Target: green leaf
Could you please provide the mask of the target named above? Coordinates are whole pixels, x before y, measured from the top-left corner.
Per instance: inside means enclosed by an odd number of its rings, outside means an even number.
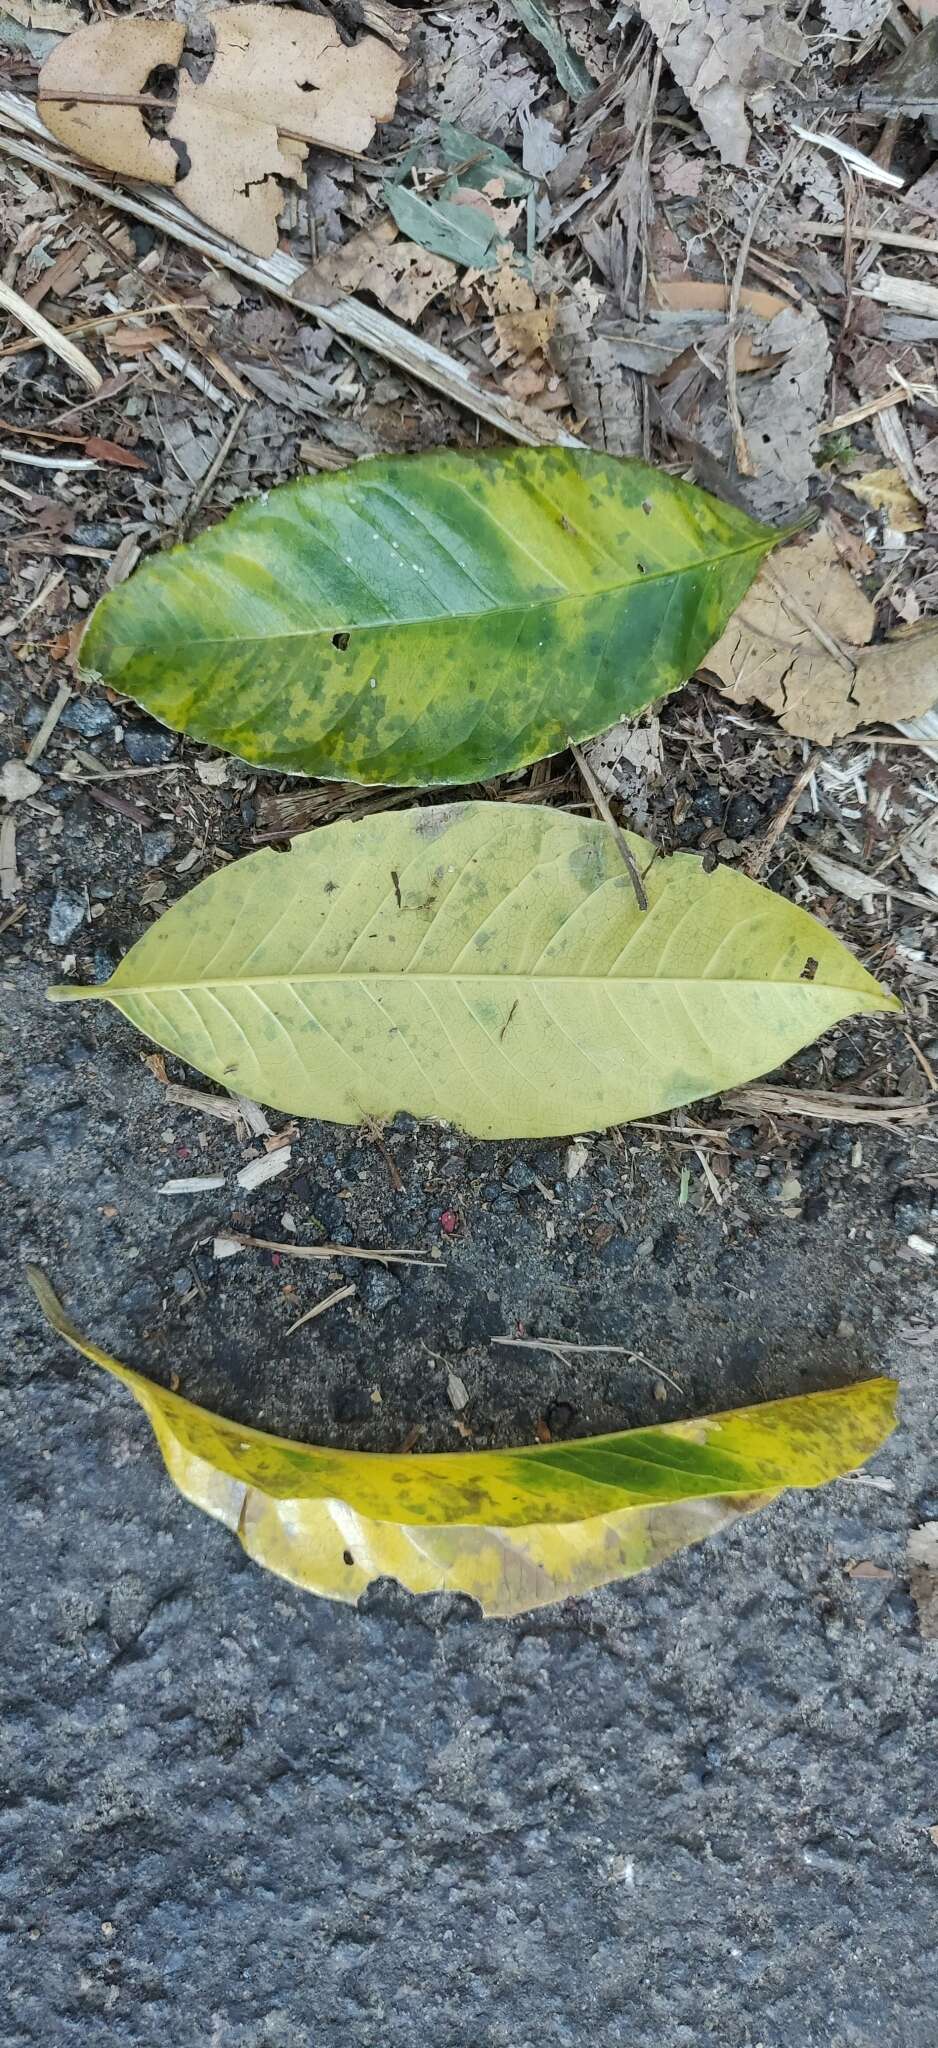
[[[444,785],[507,771],[598,732],[685,680],[709,651],[778,535],[730,507],[643,465],[564,448],[471,455],[449,452],[368,462],[283,487],[243,506],[216,528],[146,564],[98,604],[82,643],[81,662],[165,723],[261,765],[365,783]]]
[[[458,176],[455,181],[460,186],[481,190],[494,179],[499,181],[506,198],[524,198],[534,189],[535,180],[526,172],[501,148],[448,121],[441,121],[439,129],[440,146],[445,161],[456,168]]]
[[[233,1530],[254,1560],[309,1591],[353,1603],[374,1579],[390,1575],[415,1594],[446,1591],[470,1595],[488,1615],[512,1615],[635,1574],[766,1504],[787,1486],[814,1487],[855,1469],[885,1441],[894,1426],[895,1381],[879,1378],[835,1391],[781,1400],[703,1418],[575,1441],[513,1450],[406,1456],[318,1449],[224,1420],[155,1384],[83,1338],[71,1324],[43,1273],[32,1266],[26,1271],[43,1311],[59,1335],[129,1387],[151,1422],[169,1473],[182,1494]]]
[[[475,206],[444,198],[426,199],[405,185],[390,183],[385,186],[384,197],[395,221],[402,233],[422,247],[462,265],[484,270],[497,267],[499,242],[503,239],[501,230],[488,213]]]
[[[595,81],[567,42],[550,7],[542,0],[513,0],[513,10],[532,36],[540,43],[550,57],[557,77],[564,90],[577,102],[596,89]]]
[[[482,1137],[543,1136],[603,1127],[715,1093],[775,1067],[835,1021],[856,1013],[900,1007],[832,935],[802,910],[727,868],[707,872],[691,854],[656,860],[647,842],[628,838],[647,890],[648,911],[640,912],[616,834],[610,827],[535,807],[474,803],[378,814],[299,837],[287,853],[258,852],[206,879],[151,927],[103,986],[52,989],[53,998],[107,998],[151,1038],[232,1090],[293,1113],[351,1123],[400,1111],[446,1119]]]

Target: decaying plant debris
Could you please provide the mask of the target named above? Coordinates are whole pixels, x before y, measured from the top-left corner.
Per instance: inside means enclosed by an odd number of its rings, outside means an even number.
[[[684,1206],[714,1209],[730,1234],[745,1196],[747,1159],[780,1220],[815,1199],[796,1153],[855,1112],[854,1148],[916,1146],[857,1198],[878,1212],[903,1193],[895,1259],[910,1292],[928,1277],[935,1170],[930,1125],[935,1085],[935,755],[904,728],[928,710],[928,669],[914,703],[894,694],[938,609],[938,391],[935,374],[938,165],[931,127],[887,78],[920,29],[912,8],[768,5],[734,36],[725,10],[700,4],[537,9],[538,33],[502,0],[415,18],[377,4],[335,8],[343,49],[378,40],[398,101],[347,154],[285,138],[286,164],[264,163],[264,224],[205,210],[237,247],[194,217],[174,150],[165,185],[130,185],[46,134],[36,112],[41,65],[59,63],[77,9],[0,0],[0,171],[6,239],[0,358],[0,628],[6,657],[0,935],[7,960],[103,980],[126,945],[188,887],[245,852],[335,819],[400,806],[407,794],[288,782],[177,741],[118,696],[77,685],[73,646],[96,599],[145,557],[285,479],[377,454],[560,438],[650,460],[779,525],[813,516],[772,572],[797,562],[793,639],[810,676],[811,717],[798,717],[790,689],[761,694],[736,643],[726,695],[707,666],[691,688],[609,740],[600,782],[618,820],[658,843],[746,867],[827,922],[905,1003],[905,1019],[847,1031],[773,1095],[681,1112],[645,1135]],[[594,806],[567,752],[507,780],[459,793],[587,811]],[[185,30],[158,4],[134,20],[184,59],[174,107],[207,91],[214,45],[206,13]],[[183,1112],[208,1138],[178,1175],[228,1168],[234,1128]],[[275,1243],[292,1200],[292,1162],[247,1216]],[[156,150],[173,120],[111,105]],[[369,1313],[355,1297],[331,1306],[319,1331]],[[460,230],[460,250],[441,254],[419,236]],[[589,1230],[627,1237],[621,1217],[605,1211]],[[295,29],[322,17],[270,7]],[[854,630],[830,609],[846,593]]]

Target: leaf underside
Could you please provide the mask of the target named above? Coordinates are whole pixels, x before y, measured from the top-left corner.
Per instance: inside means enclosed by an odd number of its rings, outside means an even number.
[[[596,733],[686,680],[716,640],[778,535],[706,494],[643,465],[576,450],[556,448],[380,459],[287,485],[246,504],[197,540],[156,557],[99,603],[82,642],[81,664],[172,727],[263,766],[364,783],[442,786],[503,773]]]
[[[683,1422],[559,1444],[514,1450],[411,1456],[337,1451],[306,1446],[226,1421],[163,1389],[83,1338],[72,1326],[43,1273],[28,1267],[29,1280],[52,1327],[75,1348],[128,1386],[151,1422],[171,1478],[186,1497],[232,1529],[255,1561],[313,1593],[353,1603],[373,1580],[390,1576],[414,1593],[446,1591],[471,1596],[487,1615],[509,1616],[635,1574],[768,1503],[787,1486],[814,1487],[854,1469],[879,1448],[894,1426],[895,1381],[884,1379]]]
[[[353,1123],[403,1112],[450,1121],[479,1137],[546,1136],[601,1128],[713,1094],[772,1069],[840,1018],[898,1006],[836,938],[803,911],[727,868],[706,873],[696,855],[657,860],[646,842],[630,837],[650,907],[640,912],[616,835],[608,826],[537,807],[474,803],[383,813],[300,836],[287,853],[258,852],[204,880],[150,928],[104,985],[51,990],[58,999],[105,997],[152,1039],[233,1091],[291,1113]]]

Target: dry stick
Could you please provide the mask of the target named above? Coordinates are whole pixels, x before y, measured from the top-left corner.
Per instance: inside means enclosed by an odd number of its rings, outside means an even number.
[[[868,1122],[890,1126],[923,1124],[931,1120],[928,1104],[913,1104],[898,1098],[860,1096],[828,1091],[801,1091],[769,1086],[738,1089],[724,1093],[721,1099],[724,1111],[777,1116],[801,1116],[846,1123]]]
[[[510,1347],[547,1351],[560,1357],[595,1354],[626,1356],[630,1361],[643,1365],[656,1376],[667,1381],[679,1394],[684,1391],[680,1384],[660,1368],[651,1364],[626,1346],[611,1344],[570,1342],[565,1340],[518,1338],[504,1335],[491,1338],[492,1343]]]
[[[819,748],[813,750],[803,765],[792,786],[747,865],[748,874],[752,879],[762,872],[773,849],[789,822],[797,803],[813,777],[823,757],[823,750]]]
[[[203,227],[168,193],[134,185],[132,194],[93,178],[70,157],[16,138],[32,134],[45,146],[49,138],[31,103],[19,95],[0,91],[0,151],[52,178],[58,178],[110,206],[157,227],[198,254],[295,306],[300,312],[375,353],[517,441],[530,446],[549,444],[577,447],[585,445],[574,436],[564,433],[550,417],[478,385],[474,369],[351,296],[343,296],[328,307],[307,300],[296,292],[305,267],[281,251],[271,259],[253,257],[239,245]]]
[[[885,245],[938,256],[938,240],[913,233],[889,230],[871,225],[866,226],[854,224],[851,231],[856,239],[881,243]],[[844,222],[813,222],[800,220],[790,223],[793,231],[797,225],[797,236],[842,238],[845,231]]]
[[[286,1335],[290,1336],[303,1325],[317,1318],[333,1305],[355,1294],[357,1290],[353,1282],[334,1290],[318,1302],[288,1328]]]
[[[739,251],[730,291],[728,307],[728,335],[726,365],[726,386],[727,406],[732,430],[734,451],[738,472],[750,478],[754,473],[739,409],[737,377],[736,345],[741,293],[748,259],[756,228],[768,201],[783,182],[796,156],[803,147],[797,138],[790,145],[774,177],[765,187],[754,205]]]
[[[0,278],[0,308],[12,315],[40,342],[79,375],[92,392],[97,393],[103,382],[101,374],[77,346],[62,335],[43,315]]]
[[[639,910],[643,912],[648,910],[648,900],[641,875],[625,834],[613,817],[608,801],[581,748],[571,739],[568,743],[588,792],[596,809],[607,824],[611,827],[628,871]]]
[[[769,583],[781,603],[809,629],[821,646],[852,679],[856,676],[856,665],[845,650],[827,631],[818,618],[784,579],[779,577],[768,563],[764,563],[761,572],[762,577]]]
[[[58,687],[56,695],[25,756],[25,764],[32,767],[41,756],[72,694],[70,686],[63,681]]]
[[[196,490],[178,525],[178,533],[182,538],[187,535],[195,518],[214,485],[238,435],[252,400],[248,399],[230,424],[210,464]]]
[[[232,1242],[250,1248],[263,1249],[293,1257],[313,1260],[351,1258],[393,1264],[435,1266],[443,1264],[439,1254],[422,1254],[399,1248],[373,1249],[329,1243],[313,1246],[302,1246],[287,1242],[270,1241],[225,1228],[217,1234]]]

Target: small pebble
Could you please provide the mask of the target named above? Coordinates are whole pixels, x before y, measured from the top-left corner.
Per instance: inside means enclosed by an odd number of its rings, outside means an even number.
[[[142,833],[142,847],[144,864],[149,867],[157,867],[172,854],[175,846],[175,833],[167,830],[155,830]]]
[[[88,698],[74,700],[62,713],[61,724],[64,729],[89,739],[100,736],[112,729],[116,721],[116,715],[112,707],[105,701]]]
[[[368,1265],[358,1281],[359,1296],[365,1307],[373,1312],[381,1312],[395,1300],[400,1290],[398,1281],[391,1273],[376,1265]]]
[[[86,903],[84,895],[67,888],[60,888],[55,894],[50,911],[48,927],[49,942],[56,946],[64,946],[85,919]]]
[[[6,760],[0,772],[0,796],[11,802],[21,801],[34,795],[42,786],[42,777],[23,762],[16,759]]]
[[[176,736],[167,731],[139,729],[130,729],[124,735],[124,748],[131,762],[138,766],[155,766],[167,764],[174,756],[177,746]]]

